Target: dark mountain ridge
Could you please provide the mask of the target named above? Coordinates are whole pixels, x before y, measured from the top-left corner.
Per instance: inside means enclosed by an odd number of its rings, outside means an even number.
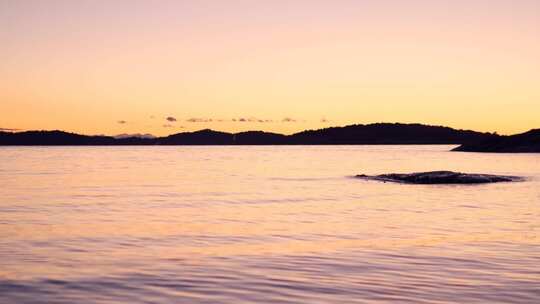
[[[88,136],[56,130],[52,131],[36,131],[14,132],[0,132],[0,145],[111,145],[116,143],[119,141],[112,137],[106,136]]]
[[[489,133],[483,133],[467,130],[458,130],[447,127],[437,126],[431,126],[419,124],[381,123],[364,125],[354,125],[316,130],[310,130],[301,132],[291,135],[291,139],[295,142],[302,144],[459,144],[478,141],[478,140],[495,136]]]
[[[290,135],[285,135],[260,131],[251,131],[236,133],[220,132],[207,129],[193,132],[183,132],[163,137],[149,138],[134,137],[120,138],[115,138],[111,136],[89,136],[55,130],[51,131],[0,132],[0,145],[322,145],[345,144],[349,145],[362,144],[467,144],[484,141],[495,140],[502,137],[494,134],[477,132],[469,130],[459,130],[447,127],[416,124],[388,123],[377,123],[365,125],[359,124],[342,127],[335,127],[316,130],[308,130]]]
[[[205,129],[199,131],[191,132],[187,132],[179,133],[156,139],[156,144],[165,145],[229,145],[233,144],[233,134],[224,132],[209,130],[211,129]]]
[[[540,152],[540,129],[534,129],[527,132],[509,136],[505,136],[489,137],[476,142],[465,143],[453,150],[453,151],[476,152],[487,152],[510,153],[536,153]]]

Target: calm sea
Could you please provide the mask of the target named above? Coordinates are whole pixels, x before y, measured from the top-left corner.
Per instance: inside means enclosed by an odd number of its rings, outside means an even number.
[[[450,152],[451,146],[339,146],[199,147],[0,147],[0,303],[347,303],[540,303],[540,154],[485,154]],[[526,176],[525,182],[482,185],[406,185],[357,180],[352,175],[420,171],[449,170]]]

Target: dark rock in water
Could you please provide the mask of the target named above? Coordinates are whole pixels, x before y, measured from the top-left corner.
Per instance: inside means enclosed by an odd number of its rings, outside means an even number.
[[[518,181],[522,178],[514,176],[506,176],[483,174],[470,174],[448,171],[434,171],[430,172],[424,172],[404,174],[397,174],[395,173],[370,176],[366,175],[358,175],[355,177],[369,180],[373,180],[385,182],[393,182],[415,184],[477,184],[486,183],[507,182]]]

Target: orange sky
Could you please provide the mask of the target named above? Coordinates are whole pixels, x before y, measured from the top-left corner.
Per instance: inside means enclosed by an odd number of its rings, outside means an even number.
[[[160,135],[205,128],[228,131],[261,130],[290,133],[305,129],[357,123],[386,122],[418,122],[509,134],[540,127],[540,0],[449,1],[425,0],[398,1],[308,0],[284,1],[59,1],[32,1],[0,0],[0,128],[19,129],[59,129],[89,134],[150,133]],[[166,117],[174,117],[177,121],[167,121]]]

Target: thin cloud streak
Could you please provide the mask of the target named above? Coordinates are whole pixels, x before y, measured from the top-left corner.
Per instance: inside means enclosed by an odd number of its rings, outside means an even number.
[[[163,124],[162,127],[165,128],[177,128],[182,129],[186,127],[182,126],[178,126],[170,124]]]
[[[234,118],[230,121],[235,122],[246,122],[263,123],[270,123],[274,121],[270,119],[264,119],[253,117],[241,117],[239,118]]]
[[[212,122],[214,120],[210,118],[190,118],[186,120],[187,122],[194,123],[208,122]]]
[[[286,118],[283,118],[282,122],[289,123],[297,122],[297,120],[293,118],[288,117],[284,117]]]

